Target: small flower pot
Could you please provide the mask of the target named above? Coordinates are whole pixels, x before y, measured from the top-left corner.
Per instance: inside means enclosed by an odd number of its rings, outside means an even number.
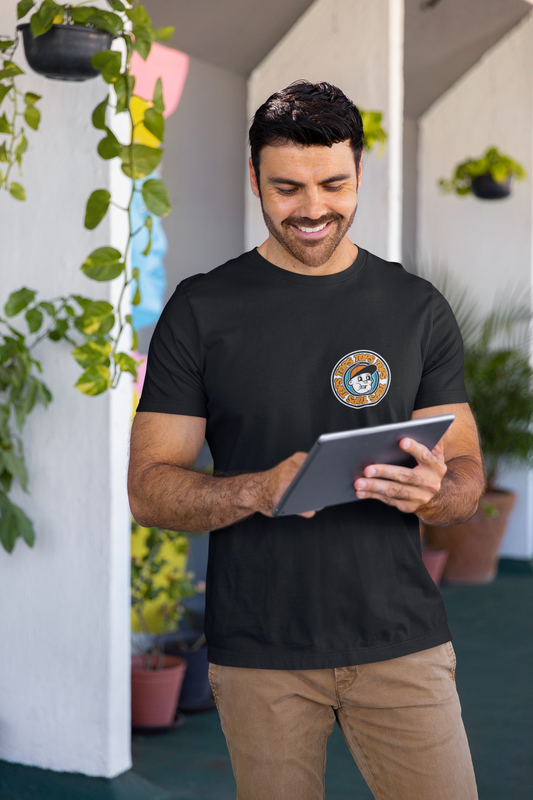
[[[22,34],[26,58],[33,71],[48,78],[69,81],[84,81],[98,76],[100,72],[91,65],[91,58],[98,52],[110,49],[114,36],[107,32],[83,26],[71,25],[53,25],[50,30],[34,39],[29,22],[16,26]]]
[[[502,184],[495,181],[490,172],[472,179],[471,184],[474,195],[482,199],[492,200],[505,198],[511,194],[511,177],[509,176]]]
[[[163,667],[159,669],[145,669],[142,656],[135,654],[132,658],[131,687],[132,693],[132,718],[131,722],[133,727],[161,727],[173,725],[174,721],[180,692],[188,662],[183,659],[172,655],[165,655],[161,657]]]
[[[179,699],[179,709],[187,712],[205,710],[215,707],[208,675],[209,665],[207,655],[207,643],[197,649],[190,649],[201,636],[201,631],[185,631],[177,634],[168,634],[161,638],[161,645],[166,653],[176,655],[187,661],[188,665]]]

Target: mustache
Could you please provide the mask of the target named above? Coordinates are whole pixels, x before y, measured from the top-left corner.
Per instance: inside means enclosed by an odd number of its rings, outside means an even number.
[[[283,221],[282,225],[288,226],[295,225],[305,227],[316,227],[320,225],[323,225],[331,221],[341,219],[341,215],[337,214],[327,214],[315,220],[310,218],[302,217],[290,217]]]

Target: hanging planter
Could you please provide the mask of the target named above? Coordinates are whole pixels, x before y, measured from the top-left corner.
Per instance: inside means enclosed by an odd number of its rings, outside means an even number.
[[[490,147],[482,157],[476,160],[468,159],[457,166],[451,180],[439,179],[438,184],[443,192],[448,193],[454,192],[461,197],[472,193],[480,199],[489,200],[501,199],[509,196],[511,192],[511,179],[522,180],[527,176],[525,170],[521,164],[500,152],[494,147]]]
[[[92,66],[91,59],[98,52],[110,49],[114,35],[106,31],[78,25],[55,25],[42,35],[34,37],[29,22],[16,26],[22,34],[26,58],[31,68],[37,73],[51,79],[70,81],[84,81],[98,76],[101,72]]]

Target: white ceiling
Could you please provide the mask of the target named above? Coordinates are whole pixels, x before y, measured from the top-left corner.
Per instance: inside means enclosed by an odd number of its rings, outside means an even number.
[[[417,118],[447,89],[530,10],[533,0],[405,0],[405,110],[408,117]],[[247,76],[311,4],[311,0],[144,0],[156,26],[173,24],[177,29],[170,43],[184,52],[215,65]]]

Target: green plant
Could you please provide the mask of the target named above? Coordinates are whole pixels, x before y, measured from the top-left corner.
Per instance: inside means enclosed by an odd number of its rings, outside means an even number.
[[[189,548],[188,535],[151,526],[146,541],[146,553],[142,556],[132,556],[131,565],[131,602],[149,645],[142,650],[145,669],[162,667],[162,656],[159,637],[150,630],[144,615],[144,603],[162,597],[166,600],[160,607],[163,619],[163,630],[169,632],[177,631],[184,612],[183,600],[192,597],[197,593],[205,591],[205,585],[200,581],[194,583],[194,572],[188,572],[181,576],[177,568],[171,568],[168,561],[161,556],[161,548],[166,541],[172,543],[177,554],[188,554]],[[136,532],[139,526],[132,521],[132,532]],[[157,582],[156,577],[162,575],[163,582]]]
[[[468,291],[442,270],[424,270],[424,274],[447,299],[454,313],[463,337],[465,357],[465,387],[477,422],[487,475],[487,490],[496,490],[499,473],[504,466],[519,465],[533,465],[533,371],[529,353],[531,341],[529,330],[532,319],[528,294],[524,300],[520,297],[504,300],[488,313],[480,314]],[[487,516],[494,516],[492,505],[484,507]]]
[[[156,82],[151,104],[147,104],[142,118],[134,122],[131,109],[135,80],[131,73],[131,60],[134,50],[145,60],[155,39],[166,40],[172,35],[173,27],[154,29],[150,17],[141,5],[119,0],[107,0],[112,12],[84,4],[63,5],[47,0],[37,6],[33,0],[21,0],[18,5],[19,20],[36,7],[30,21],[34,36],[40,36],[58,22],[96,27],[111,32],[122,41],[122,53],[116,50],[98,52],[91,60],[113,92],[112,100],[108,94],[92,113],[92,126],[105,133],[96,150],[104,160],[120,158],[122,171],[132,182],[126,205],[117,204],[107,189],[95,189],[87,200],[84,224],[88,230],[96,229],[112,204],[127,214],[127,233],[122,252],[109,245],[92,250],[79,268],[90,279],[98,282],[121,281],[120,296],[115,307],[109,302],[71,294],[52,301],[40,301],[33,290],[23,288],[12,293],[4,307],[4,317],[0,317],[0,446],[0,542],[9,553],[20,536],[31,546],[34,539],[33,527],[26,516],[8,497],[15,478],[26,489],[27,477],[20,435],[25,420],[38,400],[47,406],[53,396],[39,377],[41,366],[32,353],[42,339],[68,342],[72,347],[72,354],[83,371],[75,385],[84,394],[94,396],[116,387],[123,372],[136,376],[136,362],[127,351],[136,348],[136,335],[130,314],[125,314],[123,309],[126,293],[132,291],[134,305],[140,303],[139,267],[131,262],[131,241],[140,229],[133,230],[130,210],[135,193],[141,194],[148,213],[143,226],[149,234],[144,256],[150,252],[153,216],[163,217],[170,213],[171,207],[166,186],[160,178],[149,177],[161,159],[162,146],[153,147],[137,142],[137,132],[143,125],[160,144],[164,138],[164,106],[161,79]],[[18,110],[18,101],[22,96],[14,83],[22,71],[6,56],[0,87],[0,99],[10,96],[13,106],[12,117],[6,118],[11,144],[0,152],[6,154],[8,173],[3,175],[2,185],[12,187],[8,174],[15,162],[19,165],[27,145],[23,129],[15,128],[21,113],[27,123],[38,123],[39,113],[35,106],[39,96],[28,93],[24,94],[25,112]],[[128,114],[130,134],[127,141],[120,142],[112,130],[110,115]],[[0,52],[11,56],[18,40],[14,38],[1,40]],[[15,328],[12,318],[24,312],[26,323],[23,329]],[[10,193],[18,199],[25,199],[24,191],[16,186]]]
[[[366,111],[359,109],[363,121],[364,139],[364,149],[369,153],[378,143],[380,146],[380,155],[384,152],[385,146],[388,136],[381,124],[383,113],[375,111]]]
[[[526,176],[526,171],[522,165],[498,151],[497,147],[490,147],[480,159],[467,159],[456,167],[453,177],[449,180],[441,178],[437,183],[444,193],[454,192],[462,197],[472,192],[472,180],[482,175],[490,174],[495,182],[502,184],[510,177],[514,177],[518,180],[523,180]]]

